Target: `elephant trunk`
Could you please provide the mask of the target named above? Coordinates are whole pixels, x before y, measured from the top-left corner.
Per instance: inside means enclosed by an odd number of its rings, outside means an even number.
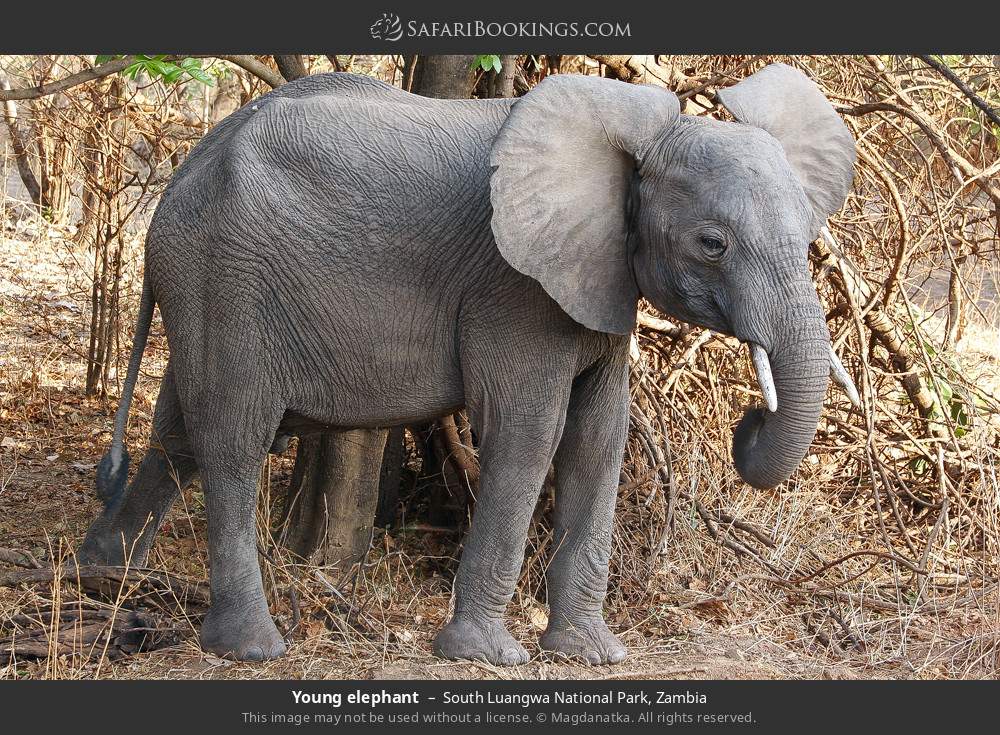
[[[830,356],[829,333],[815,291],[810,284],[801,284],[791,302],[785,301],[785,312],[775,321],[787,326],[774,329],[774,339],[764,362],[770,364],[778,409],[772,412],[762,407],[748,409],[735,430],[733,444],[733,459],[738,472],[744,481],[758,489],[774,488],[790,476],[806,454],[815,434],[830,373]]]

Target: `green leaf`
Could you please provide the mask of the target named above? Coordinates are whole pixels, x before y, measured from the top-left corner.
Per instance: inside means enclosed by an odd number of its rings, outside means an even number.
[[[145,73],[152,80],[161,80],[165,83],[172,84],[179,82],[186,75],[195,80],[208,86],[214,86],[213,75],[221,77],[221,73],[213,69],[209,72],[202,68],[200,59],[187,57],[176,63],[167,60],[167,55],[163,54],[156,55],[136,55],[131,63],[122,70],[122,75],[135,81],[141,73]],[[101,55],[95,57],[95,63],[100,64],[118,58],[125,58],[125,55]]]
[[[499,72],[501,68],[501,63],[499,55],[490,55],[478,55],[474,58],[471,69],[475,69],[478,68],[484,71],[494,70]]]
[[[215,82],[215,78],[211,74],[200,68],[195,68],[188,72],[191,77],[197,81],[208,86],[214,86]]]
[[[954,400],[951,406],[951,413],[952,419],[955,425],[955,433],[958,438],[967,434],[971,426],[971,422],[964,402],[960,400]]]
[[[201,67],[201,60],[193,58],[184,58],[180,64],[180,68],[192,78],[200,82],[209,86],[214,86],[214,81],[213,77]]]
[[[147,68],[151,77],[160,77],[166,81],[172,83],[176,82],[183,73],[183,70],[171,63],[158,60],[151,60],[148,64]]]
[[[941,379],[935,379],[941,398],[943,402],[949,404],[952,402],[953,390],[950,384]]]
[[[131,79],[135,80],[139,73],[144,69],[143,62],[137,62],[132,63],[123,70],[123,75]]]

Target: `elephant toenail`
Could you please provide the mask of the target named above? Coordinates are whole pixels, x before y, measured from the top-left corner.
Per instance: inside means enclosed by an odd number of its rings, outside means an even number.
[[[504,665],[516,665],[522,662],[522,657],[520,652],[515,649],[505,649],[501,655],[501,663]]]
[[[244,660],[253,661],[262,661],[264,657],[262,648],[258,646],[254,646],[247,649],[242,657]]]

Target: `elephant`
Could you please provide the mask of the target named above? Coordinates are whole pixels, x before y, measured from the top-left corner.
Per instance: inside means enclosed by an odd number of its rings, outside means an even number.
[[[790,477],[814,438],[833,363],[829,332],[808,267],[808,246],[851,190],[855,152],[852,135],[813,81],[791,66],[776,64],[717,94],[734,121],[681,114],[677,96],[663,88],[583,75],[550,75],[520,99],[426,99],[361,75],[316,74],[279,87],[224,119],[192,150],[163,194],[148,228],[140,312],[110,448],[98,465],[97,490],[105,505],[78,551],[83,562],[114,564],[144,560],[159,524],[180,490],[200,475],[207,509],[211,604],[199,634],[203,650],[243,660],[275,658],[287,650],[267,608],[257,556],[255,510],[258,471],[276,436],[337,429],[377,429],[433,419],[465,407],[479,442],[481,473],[477,502],[454,582],[454,611],[432,646],[438,656],[517,666],[530,658],[503,621],[523,560],[530,518],[550,466],[555,467],[554,554],[547,568],[548,626],[539,639],[540,649],[602,665],[624,660],[626,649],[604,620],[613,517],[629,418],[629,342],[640,296],[674,318],[737,338],[751,347],[766,405],[748,409],[734,431],[732,455],[738,474],[754,488],[772,488]],[[155,409],[151,444],[130,486],[124,430],[155,306],[159,308],[170,352]]]

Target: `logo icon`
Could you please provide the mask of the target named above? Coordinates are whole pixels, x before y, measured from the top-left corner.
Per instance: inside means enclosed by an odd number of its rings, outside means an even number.
[[[372,38],[376,40],[395,41],[399,40],[403,34],[402,24],[399,16],[393,13],[383,13],[381,18],[371,25],[370,30]]]

